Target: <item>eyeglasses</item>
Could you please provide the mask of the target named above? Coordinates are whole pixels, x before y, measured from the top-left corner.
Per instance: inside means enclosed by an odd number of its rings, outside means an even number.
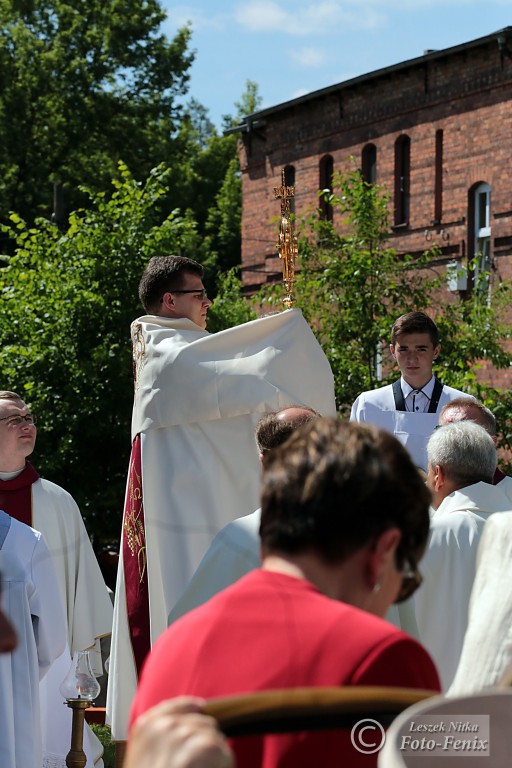
[[[400,603],[406,600],[418,589],[422,582],[423,578],[414,560],[408,558],[405,562],[402,574],[402,583],[398,594],[394,602],[396,603]]]
[[[30,413],[23,416],[19,415],[13,415],[5,417],[1,417],[0,421],[6,421],[9,428],[15,428],[25,423],[29,425],[36,425],[37,419],[35,415]]]
[[[205,289],[187,289],[183,290],[172,290],[168,293],[181,294],[189,294],[193,293],[198,295],[197,297],[201,299],[205,299],[209,297],[207,297],[207,293]]]

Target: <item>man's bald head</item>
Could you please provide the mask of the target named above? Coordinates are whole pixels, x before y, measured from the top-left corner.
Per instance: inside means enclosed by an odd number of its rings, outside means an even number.
[[[294,405],[265,415],[259,422],[256,429],[256,441],[261,455],[262,455],[285,442],[292,433],[299,427],[320,417],[319,413],[313,409],[305,406]]]
[[[439,424],[442,426],[447,424],[465,421],[470,421],[475,423],[484,428],[496,443],[496,420],[493,413],[481,402],[472,398],[459,397],[450,401],[442,408],[439,419]]]

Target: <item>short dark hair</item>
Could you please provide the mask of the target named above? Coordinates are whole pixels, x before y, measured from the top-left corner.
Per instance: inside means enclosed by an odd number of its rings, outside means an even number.
[[[436,347],[439,343],[439,334],[437,326],[430,316],[421,311],[416,311],[400,316],[393,324],[391,334],[391,343],[396,344],[398,336],[402,334],[423,333],[428,333],[433,346]]]
[[[162,297],[166,292],[180,289],[184,283],[183,278],[185,274],[193,274],[203,278],[203,266],[190,258],[174,255],[167,256],[156,256],[151,258],[143,272],[139,285],[139,299],[146,312],[154,314],[158,311]]]
[[[313,409],[306,406],[296,405],[292,405],[274,412],[271,412],[262,417],[258,423],[256,430],[256,440],[259,450],[262,455],[285,442],[292,433],[299,427],[315,419],[321,417],[319,413]],[[301,409],[302,413],[289,418],[278,418],[281,414],[285,414],[291,408]]]
[[[340,562],[390,528],[395,526],[402,532],[396,558],[401,568],[407,558],[419,559],[425,549],[429,528],[429,507],[431,495],[405,448],[391,434],[370,425],[322,417],[294,431],[285,444],[266,454],[263,459],[262,502],[260,534],[264,551],[291,554],[313,551],[327,563]]]
[[[11,391],[3,390],[1,391],[0,392],[0,399],[5,400],[19,401],[24,402],[22,397],[16,393]]]

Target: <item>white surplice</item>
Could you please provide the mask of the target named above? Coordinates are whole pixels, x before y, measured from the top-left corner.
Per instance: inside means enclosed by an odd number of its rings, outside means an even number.
[[[204,603],[216,594],[261,565],[259,528],[261,519],[261,508],[251,514],[228,523],[215,537],[182,595],[169,614],[169,625],[193,609]]]
[[[333,377],[328,361],[299,309],[292,309],[210,335],[188,319],[170,319],[146,315],[131,324],[136,378],[131,438],[141,434],[142,472],[150,611],[151,645],[167,627],[168,615],[185,588],[216,533],[231,520],[250,513],[259,505],[260,473],[261,467],[254,435],[256,424],[264,414],[294,404],[311,406],[324,415],[336,415]],[[107,702],[107,721],[111,723],[114,740],[126,739],[128,715],[137,680],[128,626],[122,551],[117,580]]]
[[[506,475],[497,485],[502,493],[507,496],[511,503],[511,510],[512,508],[512,477]]]
[[[64,649],[66,642],[66,622],[52,559],[41,534],[0,511],[0,524],[4,530],[8,527],[0,552],[0,571],[2,578],[2,607],[11,620],[18,638],[17,648],[13,652],[0,655],[0,767],[5,768],[40,768],[43,762],[39,692],[40,680]]]
[[[54,663],[41,684],[44,759],[43,768],[65,768],[65,758],[70,748],[72,711],[63,705],[59,687],[69,668],[74,651],[90,649],[90,657],[95,675],[103,673],[99,640],[111,633],[113,612],[112,603],[77,504],[69,493],[59,486],[45,479],[39,479],[32,486],[32,525],[42,533],[51,555],[67,617],[68,642],[61,658]],[[87,768],[102,768],[103,746],[87,724],[84,731],[84,748],[87,758]]]
[[[370,423],[393,434],[408,450],[416,466],[427,472],[427,460],[426,447],[428,440],[438,423],[440,411],[447,402],[459,397],[472,397],[466,393],[443,384],[443,386],[436,413],[420,413],[396,410],[392,385],[388,385],[381,388],[361,393],[354,402],[351,410],[350,421]]]
[[[411,599],[399,607],[399,612],[406,614],[413,604],[418,631],[418,638],[431,654],[439,670],[443,690],[447,690],[452,682],[458,666],[468,621],[469,602],[475,576],[477,549],[487,520],[492,514],[511,510],[511,503],[498,487],[483,482],[479,482],[454,492],[446,497],[431,518],[431,529],[427,549],[418,567],[423,576],[423,583]],[[407,623],[401,622],[403,629]]]
[[[457,672],[447,695],[457,696],[469,694],[497,685],[505,672],[512,664],[512,512],[506,512],[499,515],[493,515],[487,522],[478,548],[476,574],[471,595],[469,610],[469,619]]]

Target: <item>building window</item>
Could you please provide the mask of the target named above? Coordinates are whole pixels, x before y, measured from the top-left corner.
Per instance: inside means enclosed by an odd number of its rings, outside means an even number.
[[[409,223],[410,213],[410,138],[405,135],[399,137],[395,143],[395,203],[394,220],[395,226],[404,225]]]
[[[436,131],[435,138],[435,181],[434,216],[434,224],[440,224],[442,220],[443,210],[443,130],[440,129]]]
[[[294,166],[288,165],[284,169],[284,178],[285,186],[291,186],[295,187],[295,170]],[[295,215],[295,197],[290,198],[290,213]]]
[[[328,155],[321,158],[319,166],[319,188],[321,192],[319,205],[321,218],[326,221],[332,221],[333,217],[333,210],[332,206],[326,197],[326,194],[332,194],[333,188],[333,176],[334,168],[332,156]]]
[[[481,282],[481,273],[489,273],[491,266],[491,189],[488,183],[479,183],[472,191],[470,195],[470,217],[472,254],[474,261],[474,283],[480,290],[488,292],[490,286],[489,275]]]
[[[377,180],[377,149],[375,145],[370,143],[370,144],[365,145],[362,151],[362,161],[361,166],[362,176],[365,182],[369,184],[375,184]]]

